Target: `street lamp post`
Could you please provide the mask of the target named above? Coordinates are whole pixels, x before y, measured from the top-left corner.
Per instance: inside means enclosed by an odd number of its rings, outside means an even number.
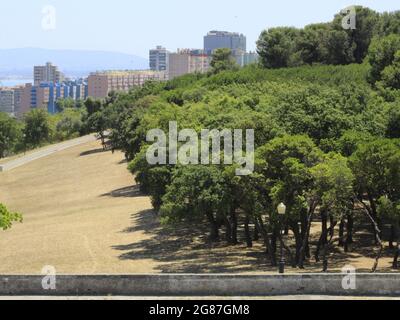
[[[281,221],[280,228],[279,233],[280,231],[280,255],[279,268],[279,272],[280,274],[284,274],[285,268],[285,259],[284,254],[283,237],[282,232],[283,226],[282,221],[284,216],[286,213],[286,207],[284,203],[281,203],[277,208],[278,213],[281,218],[280,221]]]

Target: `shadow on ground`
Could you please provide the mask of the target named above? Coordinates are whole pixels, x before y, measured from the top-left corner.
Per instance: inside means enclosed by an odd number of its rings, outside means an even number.
[[[80,156],[81,157],[97,154],[106,152],[109,151],[102,148],[97,148],[99,149],[94,149],[87,151],[81,153]]]
[[[115,197],[113,198],[125,197],[129,198],[140,197],[144,196],[140,189],[137,185],[133,185],[135,186],[130,186],[114,190],[108,193],[101,195],[101,197]]]
[[[244,231],[242,227],[238,231],[240,244],[236,246],[229,246],[223,240],[218,243],[210,243],[207,238],[208,232],[207,223],[200,223],[190,225],[183,223],[173,228],[160,225],[158,215],[152,210],[146,210],[131,216],[133,226],[121,231],[127,233],[143,232],[152,238],[130,244],[113,246],[113,249],[122,252],[119,257],[122,260],[143,260],[148,259],[155,260],[159,263],[155,271],[163,273],[277,273],[276,267],[271,267],[261,241],[255,242],[253,248],[247,248],[244,242]],[[335,245],[329,252],[329,272],[338,272],[352,260],[362,257],[374,258],[375,254],[374,248],[371,244],[371,235],[360,232],[355,235],[355,242],[360,243],[360,247],[354,247],[352,252],[346,253]],[[312,257],[305,265],[306,270],[294,269],[287,266],[287,270],[291,272],[322,272],[322,262],[316,263]],[[315,234],[312,241],[312,256],[314,256],[316,241],[319,235]],[[369,267],[364,269],[358,269],[358,272],[371,272]],[[391,270],[382,266],[378,270],[382,272]],[[390,252],[385,252],[385,256],[390,256]],[[225,236],[221,233],[221,240]],[[292,241],[289,236],[288,242]]]
[[[172,229],[161,225],[157,216],[153,210],[146,210],[132,216],[134,226],[122,231],[127,233],[142,232],[154,236],[150,239],[127,245],[118,245],[113,247],[113,249],[124,252],[119,257],[123,260],[131,260],[154,259],[161,263],[156,270],[162,273],[226,273],[268,271],[268,262],[262,248],[247,249],[243,244],[227,247],[224,241],[220,243],[209,243],[207,236],[207,225],[199,225],[195,230],[191,225],[181,224]]]

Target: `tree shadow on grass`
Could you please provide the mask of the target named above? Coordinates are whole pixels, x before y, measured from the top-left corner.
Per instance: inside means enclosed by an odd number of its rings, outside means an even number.
[[[141,197],[145,195],[140,191],[140,189],[138,185],[133,185],[135,186],[130,186],[114,190],[108,193],[101,195],[101,197],[112,197],[116,198],[125,197],[130,198]]]
[[[208,227],[206,223],[197,224],[195,228],[191,225],[184,223],[176,225],[172,228],[161,225],[158,218],[153,210],[146,210],[132,216],[133,226],[122,231],[128,233],[143,232],[152,238],[126,245],[116,245],[112,249],[124,252],[118,257],[122,260],[129,260],[133,261],[137,260],[150,259],[158,261],[160,264],[155,269],[162,273],[220,273],[265,272],[271,269],[262,248],[258,247],[247,249],[243,243],[236,246],[229,246],[223,241],[216,243],[212,243],[208,241]]]
[[[261,240],[253,243],[253,248],[247,248],[244,239],[244,232],[242,224],[238,230],[240,245],[230,246],[223,240],[214,244],[208,241],[208,222],[186,223],[181,223],[172,227],[162,226],[156,213],[152,210],[145,210],[131,216],[132,226],[120,232],[129,233],[145,233],[146,239],[126,245],[114,245],[113,249],[121,252],[119,259],[132,261],[141,260],[153,260],[159,263],[154,269],[161,273],[277,273],[276,267],[271,267]],[[357,272],[371,272],[376,248],[371,241],[371,234],[358,231],[354,235],[354,245],[351,252],[346,253],[336,245],[330,248],[328,261],[329,265],[328,272],[339,272],[345,266],[351,264],[352,259],[371,258],[371,265],[363,269],[357,269]],[[301,273],[322,272],[322,261],[316,263],[313,258],[306,261],[304,270],[290,268],[287,256],[287,271]],[[391,272],[390,267],[380,263],[378,272]],[[313,235],[311,252],[313,257],[318,234]],[[391,255],[386,249],[384,256]],[[287,239],[293,249],[292,240]],[[224,233],[222,229],[221,239],[224,239]]]
[[[108,152],[110,150],[106,150],[102,148],[97,148],[99,149],[94,149],[83,152],[80,155],[80,157],[82,157],[96,154]]]

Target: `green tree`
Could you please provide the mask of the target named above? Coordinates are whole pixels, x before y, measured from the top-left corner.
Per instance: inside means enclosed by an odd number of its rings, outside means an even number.
[[[377,28],[377,34],[381,37],[388,36],[386,35],[393,34],[400,34],[400,11],[397,11],[393,12],[385,12],[382,14],[380,16]]]
[[[82,119],[82,114],[80,110],[66,108],[60,115],[59,113],[60,119],[56,125],[56,130],[57,140],[63,140],[76,137],[83,131],[83,127],[84,125]]]
[[[0,112],[0,159],[14,151],[16,145],[21,137],[21,129],[17,121],[6,114],[7,113]]]
[[[394,190],[394,186],[399,176],[400,167],[396,168],[393,164],[399,155],[399,146],[393,141],[389,139],[377,139],[361,144],[356,151],[350,158],[350,164],[355,178],[355,189],[358,201],[362,204],[369,215],[380,229],[381,224],[381,220],[378,214],[378,206],[379,200],[383,197],[392,195]],[[380,243],[380,234],[374,225],[374,232],[377,243]]]
[[[345,31],[348,35],[353,50],[352,54],[354,59],[354,62],[358,63],[362,63],[368,52],[369,47],[373,36],[377,33],[379,18],[379,14],[376,12],[368,8],[360,6],[355,6],[356,16],[356,29],[350,29]],[[342,25],[343,15],[339,14],[335,16],[333,23],[333,29],[343,31]]]
[[[321,246],[323,251],[323,271],[326,272],[328,268],[328,249],[332,242],[337,222],[339,221],[344,222],[347,218],[347,235],[346,240],[342,239],[344,235],[340,235],[339,241],[344,243],[346,248],[352,241],[352,230],[353,220],[352,213],[353,205],[352,201],[353,197],[353,187],[354,177],[352,172],[347,163],[347,159],[340,155],[332,153],[324,156],[323,160],[310,170],[313,181],[313,188],[311,192],[318,200],[319,210],[321,217],[322,225],[321,236],[317,248],[316,256],[317,262],[319,259],[319,251]],[[330,222],[329,231],[327,226],[328,218]],[[328,232],[330,236],[328,240]]]
[[[393,200],[388,197],[381,197],[378,202],[378,212],[381,218],[385,218],[391,223],[392,227],[392,235],[396,240],[396,244],[395,248],[391,242],[393,249],[394,247],[394,257],[392,265],[394,270],[399,268],[398,260],[400,253],[400,200]],[[397,189],[397,192],[400,192],[400,190]],[[392,242],[394,239],[391,239]]]
[[[371,66],[370,71],[368,77],[369,82],[373,84],[382,79],[382,73],[384,69],[392,64],[395,58],[396,52],[400,50],[400,35],[396,34],[392,34],[382,38],[376,37],[373,39],[369,48],[368,56],[368,60]]]
[[[167,192],[163,199],[163,204],[161,208],[161,215],[164,221],[172,223],[183,219],[194,222],[206,218],[210,226],[210,241],[217,241],[219,238],[219,230],[220,222],[226,216],[227,196],[227,190],[224,178],[222,173],[217,167],[199,166],[184,166],[176,169],[173,175],[171,184],[167,188]]]
[[[381,83],[384,87],[389,88],[396,89],[400,89],[400,50],[399,50],[395,53],[393,63],[388,66],[382,71],[381,76],[382,80]]]
[[[338,30],[331,28],[327,34],[326,41],[326,48],[327,52],[326,63],[329,64],[339,65],[343,65],[351,63],[355,61],[354,56],[355,45],[349,35],[345,30],[341,29]]]
[[[48,141],[50,136],[50,130],[51,132],[49,121],[49,116],[46,110],[42,109],[33,109],[25,115],[24,119],[25,125],[24,132],[24,137],[25,145],[35,147],[40,145],[44,142]]]
[[[90,97],[86,99],[84,103],[86,109],[89,117],[93,114],[101,110],[102,108],[102,103],[100,100],[96,100]]]
[[[355,130],[348,130],[347,132],[346,130],[338,141],[338,148],[341,154],[345,156],[346,157],[350,157],[357,149],[360,144],[365,143],[372,140],[373,136],[368,133]]]
[[[5,230],[10,229],[14,221],[15,222],[22,222],[22,215],[18,213],[12,212],[9,211],[4,205],[0,203],[0,229]]]
[[[234,70],[238,69],[238,66],[236,62],[232,56],[232,52],[230,49],[226,48],[222,48],[215,50],[212,55],[212,60],[210,64],[212,69],[211,70],[211,74],[216,74],[222,71],[230,70]]]
[[[88,128],[89,128],[91,132],[96,132],[100,137],[103,147],[105,146],[105,132],[108,128],[108,120],[107,118],[102,111],[96,111],[95,113],[91,114],[87,120]]]
[[[386,137],[391,138],[400,138],[400,103],[398,102],[390,107],[388,111],[388,120],[386,133]]]
[[[276,208],[280,202],[284,202],[287,207],[285,222],[295,235],[296,247],[295,262],[299,267],[303,267],[305,255],[308,255],[309,247],[308,241],[309,237],[309,232],[315,209],[318,203],[317,198],[313,197],[310,191],[312,187],[312,178],[310,169],[319,162],[323,153],[318,149],[310,138],[306,136],[283,136],[272,140],[264,146],[257,149],[256,156],[256,172],[264,177],[265,181],[264,191],[263,192],[266,199],[265,210],[270,213],[270,221],[273,225],[273,246],[276,247],[275,240],[279,233],[279,226],[276,215]]]
[[[70,109],[75,108],[76,104],[74,99],[70,98],[65,98],[67,99],[60,99],[56,101],[56,105],[58,113],[59,112],[61,112],[67,109]]]
[[[293,66],[294,56],[296,49],[296,45],[299,35],[299,30],[295,28],[283,27],[271,28],[262,32],[257,43],[257,51],[260,57],[260,61],[263,66],[267,68],[281,68]]]
[[[297,45],[297,50],[300,51],[302,61],[307,64],[320,63],[326,63],[327,55],[326,36],[330,28],[330,24],[324,24],[314,24],[306,26],[303,30],[301,30]]]

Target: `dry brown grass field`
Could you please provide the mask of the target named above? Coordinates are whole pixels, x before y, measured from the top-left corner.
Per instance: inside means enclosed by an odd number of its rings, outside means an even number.
[[[12,210],[23,214],[24,220],[22,224],[15,224],[12,229],[0,233],[0,274],[39,274],[44,266],[49,265],[54,266],[59,274],[107,274],[160,273],[276,273],[275,268],[270,268],[260,243],[248,250],[243,243],[234,247],[228,247],[222,242],[218,244],[209,244],[203,233],[184,224],[174,229],[161,227],[156,214],[152,211],[149,198],[139,192],[132,176],[127,170],[123,155],[118,152],[112,153],[103,151],[99,142],[91,142],[62,151],[7,172],[0,173],[0,202],[4,203]],[[371,236],[360,229],[355,236],[356,242],[366,245],[352,248],[352,252],[345,254],[339,249],[334,249],[335,253],[330,262],[330,271],[339,272],[344,265],[350,264],[362,271],[368,272],[373,265],[374,251]],[[390,251],[386,251],[380,262],[378,271],[385,272],[390,271],[391,261]],[[313,262],[302,272],[319,272],[322,266]],[[319,226],[317,222],[313,226],[313,240],[318,237]],[[288,272],[298,272],[301,270],[288,268]]]

